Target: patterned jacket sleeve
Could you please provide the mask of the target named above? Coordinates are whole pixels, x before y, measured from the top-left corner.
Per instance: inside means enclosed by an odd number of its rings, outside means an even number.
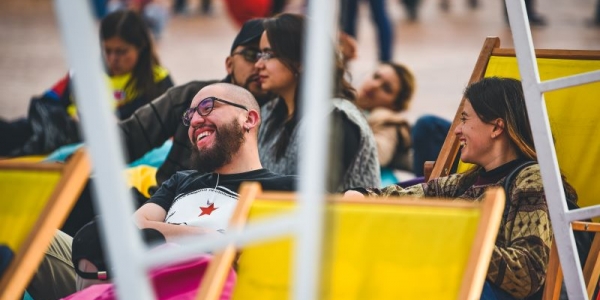
[[[515,179],[510,192],[510,206],[507,218],[503,219],[493,252],[487,275],[487,279],[494,283],[515,297],[520,298],[528,297],[538,291],[544,283],[552,240],[552,234],[546,201],[543,191],[541,177],[538,164],[523,169]]]
[[[398,185],[392,185],[382,188],[368,188],[357,190],[369,196],[380,196],[385,198],[392,196],[405,196],[428,197],[432,197],[449,198],[456,193],[456,187],[458,182],[462,175],[460,174],[456,174],[450,176],[433,179],[426,183],[418,184],[404,188]]]

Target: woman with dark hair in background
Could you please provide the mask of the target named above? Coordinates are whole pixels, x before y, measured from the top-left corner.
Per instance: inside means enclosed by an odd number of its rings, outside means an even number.
[[[156,55],[151,37],[142,19],[135,12],[124,10],[108,14],[100,23],[100,39],[105,66],[111,88],[112,102],[117,117],[121,120],[126,119],[137,109],[163,93],[173,85],[168,71],[160,65]],[[31,101],[28,117],[11,122],[0,120],[0,139],[4,141],[0,147],[0,156],[16,156],[40,154],[46,154],[64,145],[80,142],[77,122],[78,116],[76,110],[74,97],[71,90],[71,74],[68,74],[40,97],[34,97]]]
[[[256,64],[262,89],[279,96],[262,107],[261,114],[263,120],[259,133],[259,154],[264,167],[280,174],[297,174],[301,131],[307,116],[300,118],[299,105],[300,76],[303,71],[302,57],[305,23],[304,16],[293,14],[281,14],[264,21],[265,30],[261,38],[259,58]],[[333,129],[331,139],[333,167],[329,168],[328,188],[333,191],[339,191],[358,186],[376,186],[380,185],[379,165],[377,159],[376,145],[371,130],[361,113],[351,101],[355,99],[355,91],[344,78],[345,70],[339,56],[332,54],[335,62],[334,98],[331,102],[332,109],[330,115],[332,119]]]
[[[161,66],[153,44],[152,39],[141,18],[137,13],[127,10],[121,10],[107,15],[103,20],[100,27],[100,36],[107,72],[111,79],[117,106],[117,114],[120,120],[126,119],[137,109],[163,93],[174,85],[167,70]]]

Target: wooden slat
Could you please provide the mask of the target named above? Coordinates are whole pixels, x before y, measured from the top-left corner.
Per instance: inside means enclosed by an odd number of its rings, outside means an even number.
[[[234,245],[230,245],[220,252],[214,255],[204,276],[207,280],[209,277],[212,281],[204,280],[199,289],[196,299],[200,300],[211,299],[219,299],[229,272],[236,255],[237,251]],[[260,184],[252,183],[243,183],[240,189],[240,194],[238,203],[229,222],[230,228],[242,228],[245,224],[253,201],[262,191]]]
[[[491,258],[492,253],[502,216],[502,212],[505,205],[505,194],[503,188],[491,188],[486,191],[485,196],[481,203],[482,207],[482,214],[480,218],[475,239],[470,252],[468,266],[463,277],[462,283],[458,299],[477,299],[480,297]],[[441,201],[445,203],[450,201]]]
[[[430,178],[436,178],[449,175],[453,163],[457,155],[459,148],[459,143],[454,131],[460,121],[461,114],[465,100],[463,97],[460,102],[458,109],[443,145],[441,149],[432,172]],[[485,41],[468,84],[476,82],[483,78],[490,58],[494,49],[500,47],[500,39],[497,37],[487,37]]]
[[[564,59],[587,60],[597,60],[600,56],[600,51],[592,50],[573,50],[551,49],[535,49],[536,58]],[[515,57],[515,50],[512,48],[497,48],[493,50],[492,55],[494,56]]]
[[[558,252],[556,244],[553,241],[550,253],[549,261],[543,295],[543,300],[558,300],[559,298],[562,285],[563,275],[558,256]]]

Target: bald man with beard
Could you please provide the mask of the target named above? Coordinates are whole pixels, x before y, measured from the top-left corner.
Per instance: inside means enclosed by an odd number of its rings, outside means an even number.
[[[247,181],[259,181],[265,190],[295,190],[297,177],[276,174],[263,168],[259,160],[258,147],[258,128],[261,122],[258,104],[252,94],[241,87],[226,83],[216,83],[203,88],[194,98],[189,108],[184,115],[183,122],[188,128],[188,138],[192,145],[192,159],[194,170],[177,172],[169,180],[165,181],[157,191],[134,215],[136,223],[140,228],[153,228],[161,232],[168,241],[182,235],[198,235],[225,231],[230,217],[236,205],[239,196],[237,192],[241,183]]]

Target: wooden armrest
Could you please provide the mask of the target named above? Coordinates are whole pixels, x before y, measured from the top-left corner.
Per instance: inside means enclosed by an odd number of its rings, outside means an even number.
[[[424,174],[425,182],[428,182],[431,176],[433,169],[435,165],[435,161],[426,161],[424,164]]]

